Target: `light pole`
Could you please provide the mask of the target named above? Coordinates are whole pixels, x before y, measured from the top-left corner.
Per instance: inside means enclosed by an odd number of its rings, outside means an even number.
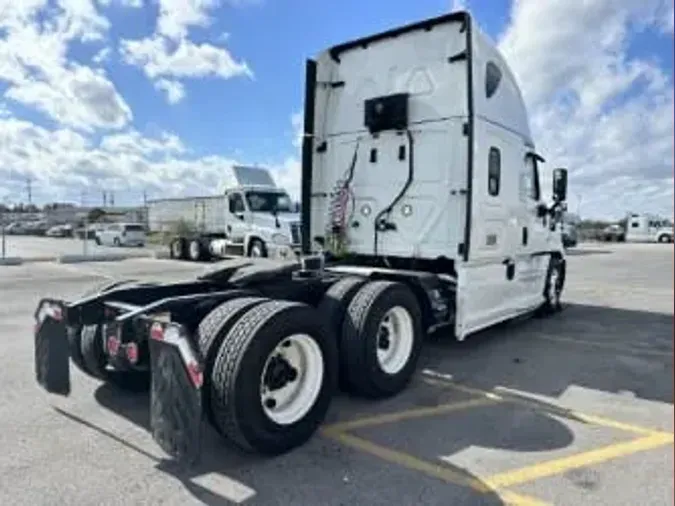
[[[1,230],[1,243],[2,259],[6,258],[6,219],[7,211],[5,210],[2,215]],[[3,197],[3,204],[5,205],[5,209],[8,209],[10,203],[8,197]]]

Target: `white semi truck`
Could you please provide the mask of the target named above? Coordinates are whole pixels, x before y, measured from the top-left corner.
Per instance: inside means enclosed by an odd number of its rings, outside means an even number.
[[[651,242],[668,243],[672,243],[674,235],[673,224],[670,220],[663,219],[655,215],[645,214],[629,213],[626,220],[625,242],[630,242],[647,243]]]
[[[202,415],[237,447],[266,454],[281,454],[306,442],[323,421],[337,385],[356,397],[382,398],[402,392],[415,373],[426,333],[444,327],[449,338],[462,340],[481,329],[530,312],[551,315],[560,309],[567,264],[558,226],[566,195],[567,170],[553,170],[552,204],[546,203],[540,181],[544,161],[536,151],[520,89],[505,60],[466,12],[456,12],[332,47],[307,61],[302,168],[302,255],[296,263],[244,258],[220,262],[196,279],[173,283],[119,282],[97,289],[76,301],[42,299],[35,314],[36,378],[47,391],[67,396],[70,392],[69,359],[87,374],[118,384],[146,380],[150,386],[150,423],[153,437],[166,452],[181,461],[192,462],[198,457]]]
[[[199,261],[236,255],[290,259],[300,247],[300,216],[287,192],[277,187],[268,169],[235,165],[221,194],[213,196],[159,199],[148,202],[148,224],[151,232],[174,232],[169,242],[170,258]]]

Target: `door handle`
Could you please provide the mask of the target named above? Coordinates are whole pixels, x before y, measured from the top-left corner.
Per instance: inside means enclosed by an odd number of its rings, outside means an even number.
[[[506,266],[506,276],[507,280],[512,281],[515,275],[515,262],[512,258],[508,257],[502,261],[502,264]]]

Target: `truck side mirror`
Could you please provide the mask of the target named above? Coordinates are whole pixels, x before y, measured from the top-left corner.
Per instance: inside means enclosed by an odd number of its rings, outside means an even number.
[[[553,172],[553,200],[556,202],[562,202],[566,200],[567,192],[567,168],[556,168]]]

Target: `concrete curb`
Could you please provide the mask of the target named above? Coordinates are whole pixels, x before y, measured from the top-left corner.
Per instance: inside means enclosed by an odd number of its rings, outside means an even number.
[[[157,250],[152,254],[152,258],[159,259],[169,259],[170,255],[169,251],[163,250]]]
[[[121,254],[110,254],[88,255],[76,255],[72,254],[70,255],[62,255],[55,258],[56,263],[69,264],[74,263],[93,262],[116,261],[120,261],[135,257]]]
[[[23,263],[23,259],[19,257],[7,257],[3,258],[0,258],[0,266],[17,266],[22,264]]]

